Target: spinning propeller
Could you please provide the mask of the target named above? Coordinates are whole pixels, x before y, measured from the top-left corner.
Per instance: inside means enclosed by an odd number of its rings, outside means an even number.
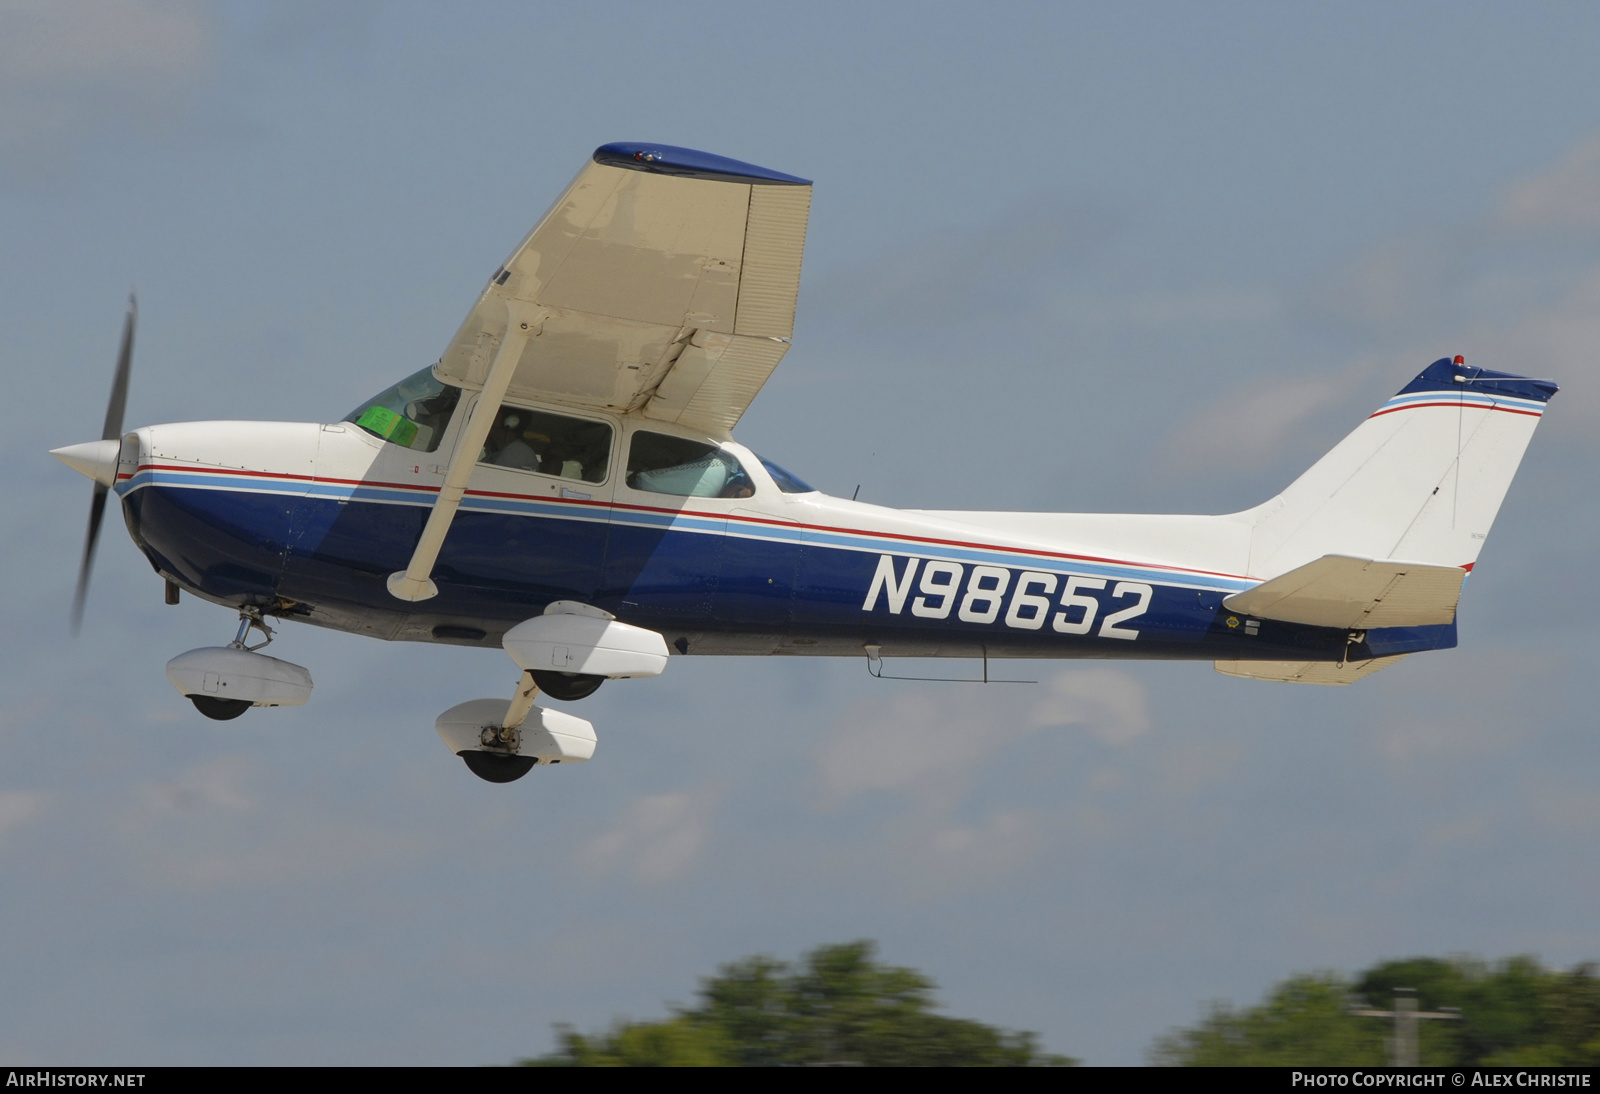
[[[74,635],[79,631],[96,548],[108,493],[115,482],[121,443],[121,435],[128,385],[137,311],[136,298],[131,295],[122,340],[102,432],[102,439],[52,450],[51,454],[76,470],[94,480],[94,484],[85,543],[71,616],[71,627]]]

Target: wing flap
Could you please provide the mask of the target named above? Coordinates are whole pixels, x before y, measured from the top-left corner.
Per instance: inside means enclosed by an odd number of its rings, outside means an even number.
[[[710,335],[696,336],[695,343],[684,349],[644,409],[645,416],[714,432],[729,431],[777,366],[788,349],[788,342],[773,338]]]
[[[793,331],[801,262],[808,220],[811,191],[809,187],[767,187],[752,187],[744,248],[744,268],[739,289],[737,318],[734,330],[736,334],[762,337],[791,338]]]
[[[1217,672],[1236,677],[1270,681],[1325,685],[1347,685],[1392,665],[1406,655],[1402,654],[1356,662],[1282,662],[1260,661],[1217,661],[1213,663]]]
[[[1233,612],[1300,624],[1356,630],[1448,624],[1453,621],[1466,571],[1456,567],[1328,555],[1223,600],[1224,607]]]

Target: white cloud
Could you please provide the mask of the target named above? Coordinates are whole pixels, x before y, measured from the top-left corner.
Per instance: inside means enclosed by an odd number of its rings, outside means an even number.
[[[926,830],[913,848],[905,848],[925,879],[934,878],[944,885],[1008,873],[1030,858],[1042,843],[1042,837],[1035,819],[1025,811],[999,811],[978,825],[956,825]]]
[[[654,795],[640,799],[625,809],[611,830],[584,843],[578,851],[578,861],[595,874],[624,869],[642,883],[657,884],[683,875],[694,863],[709,836],[711,815],[716,795],[703,792]]]
[[[1119,746],[1128,744],[1151,729],[1145,690],[1140,682],[1127,674],[1110,668],[1089,668],[1060,672],[1045,682],[1046,694],[1033,707],[1029,721],[1036,728],[1082,725],[1104,743]]]
[[[903,692],[884,700],[860,704],[841,717],[817,750],[817,760],[824,799],[835,801],[870,790],[900,790],[951,802],[970,771],[1007,744],[1042,729],[1079,725],[1109,744],[1124,745],[1149,730],[1150,722],[1143,686],[1131,676],[1107,667],[1060,671],[1035,689],[964,686],[959,694],[927,690]]]
[[[207,9],[190,0],[0,0],[0,147],[36,144],[91,128],[110,117],[136,115],[162,110],[209,71],[213,44]]]
[[[899,693],[885,700],[860,704],[843,715],[818,749],[817,759],[824,796],[835,800],[874,789],[907,789],[922,784],[942,784],[962,774],[1009,741],[1025,735],[1032,729],[993,687],[984,688],[981,700],[968,695],[936,695],[929,689]],[[953,685],[967,690],[980,685]]]
[[[1471,340],[1475,351],[1497,368],[1556,379],[1564,388],[1553,403],[1547,428],[1570,437],[1592,440],[1600,438],[1600,268],[1593,269],[1562,298],[1506,328],[1487,327],[1475,332]]]
[[[1440,769],[1441,765],[1463,763],[1475,757],[1511,752],[1525,746],[1539,731],[1524,715],[1521,702],[1504,687],[1505,678],[1512,677],[1537,685],[1549,686],[1559,669],[1547,658],[1521,651],[1498,649],[1492,655],[1495,672],[1484,673],[1485,660],[1459,656],[1435,662],[1427,672],[1434,691],[1429,703],[1410,710],[1397,710],[1373,722],[1372,741],[1379,755],[1397,772]],[[1398,688],[1396,681],[1384,681],[1382,686]]]
[[[1500,220],[1509,227],[1538,229],[1559,228],[1600,228],[1600,134],[1577,144],[1559,165],[1546,173],[1522,180],[1509,188],[1500,210]]]
[[[169,782],[148,784],[138,789],[142,812],[151,817],[174,814],[194,816],[217,811],[237,813],[251,811],[256,803],[243,789],[249,766],[242,757],[222,757],[191,768]]]
[[[1385,238],[1365,251],[1361,257],[1326,280],[1305,302],[1311,314],[1322,320],[1349,327],[1386,345],[1422,332],[1435,332],[1459,317],[1464,283],[1475,269],[1471,260],[1487,236],[1480,225],[1440,227],[1422,226]]]
[[[1349,367],[1313,376],[1252,380],[1194,413],[1174,430],[1164,445],[1164,466],[1185,473],[1199,473],[1218,469],[1247,470],[1261,466],[1290,446],[1307,422],[1351,399],[1374,368],[1372,360],[1362,360]]]
[[[7,835],[37,814],[50,798],[48,794],[36,791],[0,791],[0,837]]]
[[[306,810],[269,788],[257,788],[264,775],[242,756],[216,758],[191,768],[174,779],[135,787],[133,805],[121,814],[117,828],[124,846],[146,876],[187,889],[200,890],[244,886],[269,886],[346,873],[362,868],[390,864],[425,852],[430,841],[415,834],[351,822],[347,818]]]

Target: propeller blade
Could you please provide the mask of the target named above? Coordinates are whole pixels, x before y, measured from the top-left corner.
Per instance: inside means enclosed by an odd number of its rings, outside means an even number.
[[[129,306],[102,433],[102,440],[120,440],[127,395],[137,314],[137,298],[130,293]],[[75,636],[80,630],[92,566],[109,490],[106,485],[96,481],[92,498],[84,547],[71,616],[71,632]]]
[[[130,294],[129,307],[126,319],[120,351],[102,433],[102,440],[120,439],[127,394],[137,313],[136,297]]]
[[[75,637],[80,630],[95,550],[103,517],[108,490],[106,486],[96,483],[94,487],[84,549],[71,616],[71,632]]]

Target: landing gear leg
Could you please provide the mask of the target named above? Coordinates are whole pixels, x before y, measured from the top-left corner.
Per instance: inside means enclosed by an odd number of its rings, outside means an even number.
[[[502,724],[483,726],[479,738],[480,750],[464,750],[458,754],[474,774],[488,782],[507,783],[522,778],[537,762],[536,758],[518,755],[522,742],[520,728],[532,709],[540,689],[531,672],[525,671]]]
[[[239,609],[240,623],[235,639],[228,648],[252,653],[264,648],[271,643],[275,632],[264,622],[260,608],[253,606],[246,606]],[[223,697],[215,695],[192,693],[187,696],[200,713],[212,720],[230,720],[240,717],[253,705],[250,701]],[[261,631],[265,639],[255,645],[247,645],[246,641],[252,628]],[[177,586],[168,581],[169,603],[176,603]]]
[[[271,644],[275,632],[265,623],[260,608],[253,606],[244,606],[239,609],[240,622],[236,637],[229,647],[255,653]],[[247,645],[246,640],[251,629],[256,629],[262,632],[264,640],[254,645]]]

